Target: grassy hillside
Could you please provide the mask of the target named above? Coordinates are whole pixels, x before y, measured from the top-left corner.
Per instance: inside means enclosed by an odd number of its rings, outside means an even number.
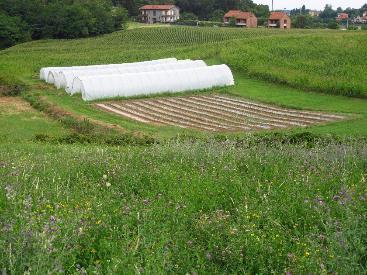
[[[342,134],[367,134],[367,103],[363,100],[344,100],[332,97],[319,96],[312,93],[308,94],[285,88],[284,84],[305,90],[313,90],[333,94],[342,94],[361,96],[365,94],[367,85],[364,75],[365,64],[362,56],[366,55],[365,41],[367,37],[364,32],[355,32],[300,30],[285,31],[261,29],[256,30],[211,28],[192,28],[184,27],[158,28],[137,28],[100,37],[76,40],[56,40],[37,41],[17,46],[0,53],[0,74],[33,86],[28,93],[41,93],[51,102],[79,115],[86,114],[96,119],[112,122],[130,130],[141,130],[147,133],[160,136],[171,136],[184,131],[176,128],[159,128],[124,120],[115,116],[98,111],[78,98],[71,98],[62,92],[57,92],[49,86],[41,85],[38,79],[39,68],[46,66],[110,63],[133,61],[173,56],[180,58],[202,58],[215,63],[226,62],[237,72],[236,77],[237,86],[224,91],[261,101],[266,101],[284,106],[317,110],[329,110],[335,112],[356,113],[356,118],[352,124],[343,122],[322,127],[311,127],[309,131]],[[264,81],[278,83],[282,86],[266,85],[247,78],[254,77]],[[300,96],[308,101],[297,101]],[[249,84],[253,89],[246,89]]]
[[[0,53],[1,58],[0,69],[2,73],[15,74],[24,79],[28,79],[38,73],[40,67],[50,65],[70,65],[83,64],[112,63],[141,60],[160,57],[173,56],[184,58],[217,58],[248,75],[257,77],[269,81],[289,84],[300,88],[332,93],[356,96],[364,96],[367,92],[366,78],[364,77],[365,65],[362,57],[367,54],[365,45],[367,41],[365,32],[316,31],[312,30],[305,31],[295,30],[290,32],[262,29],[256,30],[176,27],[168,28],[158,28],[139,28],[95,38],[66,41],[38,41],[17,46]]]
[[[247,74],[267,81],[290,85],[301,89],[318,91],[333,94],[367,97],[367,79],[366,74],[367,66],[362,57],[367,55],[367,49],[365,46],[367,42],[367,33],[331,33],[326,31],[312,34],[299,36],[294,35],[286,37],[282,36],[264,37],[253,39],[248,44],[242,40],[233,42],[220,53],[221,58],[233,67]]]
[[[27,273],[79,273],[216,274],[233,273],[266,274],[359,274],[366,273],[367,245],[367,187],[367,99],[342,96],[336,94],[364,97],[366,93],[366,67],[364,63],[366,35],[362,32],[318,31],[290,31],[171,27],[167,28],[139,28],[90,39],[37,41],[17,46],[0,52],[0,224],[0,270],[10,274]],[[226,62],[234,69],[236,86],[207,92],[224,93],[281,106],[347,114],[350,120],[302,129],[298,128],[278,133],[216,135],[171,127],[160,127],[136,122],[98,110],[77,96],[72,97],[38,80],[39,69],[45,66],[112,63],[170,57],[183,58],[203,58],[210,64]]]

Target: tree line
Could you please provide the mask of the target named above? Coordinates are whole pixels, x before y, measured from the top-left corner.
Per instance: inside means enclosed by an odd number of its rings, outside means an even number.
[[[108,0],[0,0],[0,48],[8,47],[18,43],[34,39],[49,38],[73,38],[93,36],[111,32],[122,28],[127,19],[127,10],[120,6],[113,6],[113,2]]]
[[[217,21],[221,21],[225,12],[231,9],[239,9],[255,12],[258,17],[266,16],[269,11],[269,7],[265,5],[257,5],[251,0],[0,0],[0,48],[8,47],[18,43],[34,39],[53,38],[75,38],[93,36],[111,32],[122,28],[128,17],[138,17],[140,7],[146,4],[174,4],[180,7],[182,11],[182,18]]]
[[[354,18],[358,16],[362,16],[367,10],[367,4],[364,4],[360,9],[356,9],[350,8],[343,9],[339,6],[336,10],[330,5],[326,5],[324,9],[320,12],[319,16],[310,16],[310,9],[307,9],[305,5],[298,9],[294,9],[290,11],[292,18],[292,23],[294,27],[299,28],[328,28],[333,29],[338,28],[338,23],[336,22],[336,18],[339,13],[347,13],[350,18]]]

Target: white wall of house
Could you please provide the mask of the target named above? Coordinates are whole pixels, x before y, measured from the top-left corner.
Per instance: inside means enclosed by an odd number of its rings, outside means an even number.
[[[175,22],[180,18],[179,9],[177,8],[173,8],[169,10],[141,10],[142,20],[143,22],[151,24],[156,23],[170,23]]]

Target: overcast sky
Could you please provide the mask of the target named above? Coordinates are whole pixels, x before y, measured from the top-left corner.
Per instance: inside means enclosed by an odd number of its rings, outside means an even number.
[[[315,9],[322,10],[325,6],[327,4],[331,4],[335,10],[338,7],[346,8],[349,7],[356,8],[360,8],[362,5],[367,3],[367,0],[274,0],[274,9],[282,9],[286,8],[287,9],[299,8],[300,7],[304,4],[308,9]],[[255,3],[260,4],[267,4],[271,9],[271,0],[254,0]]]

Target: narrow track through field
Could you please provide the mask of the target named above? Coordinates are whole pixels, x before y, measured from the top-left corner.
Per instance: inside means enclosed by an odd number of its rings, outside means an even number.
[[[207,131],[224,131],[233,132],[262,130],[281,129],[293,127],[304,127],[341,120],[346,118],[345,116],[318,112],[289,109],[263,104],[253,102],[238,98],[220,95],[203,95],[199,96],[170,97],[117,101],[96,104],[97,108],[141,122],[159,125],[169,125],[184,128],[190,128]]]

